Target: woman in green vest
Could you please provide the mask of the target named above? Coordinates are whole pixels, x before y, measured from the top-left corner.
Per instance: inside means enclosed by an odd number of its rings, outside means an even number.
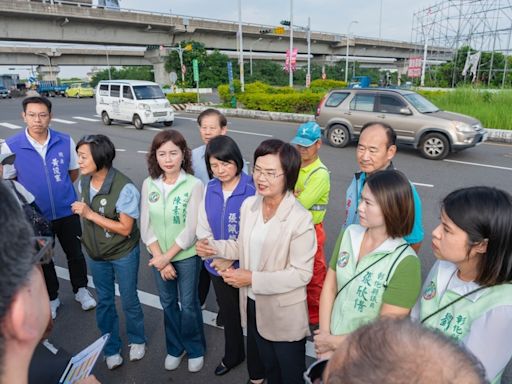
[[[503,370],[512,357],[512,344],[510,338],[510,332],[512,321],[512,197],[507,192],[489,187],[480,186],[454,190],[442,202],[440,223],[432,233],[432,251],[438,260],[432,268],[425,282],[422,295],[413,310],[412,317],[427,326],[437,329],[463,344],[481,361],[486,370],[487,379],[493,383],[500,383]]]
[[[198,295],[198,282],[202,261],[196,254],[195,245],[198,210],[202,200],[204,186],[200,180],[192,175],[191,152],[183,136],[177,130],[166,130],[157,134],[153,139],[148,156],[148,169],[150,176],[143,182],[141,201],[141,236],[151,255],[149,265],[153,270],[164,314],[164,320],[167,354],[164,365],[166,370],[175,370],[186,352],[188,359],[188,369],[191,373],[200,371],[204,363],[205,343],[202,316]]]
[[[79,187],[81,201],[72,204],[72,211],[82,217],[82,241],[89,257],[88,262],[99,301],[96,310],[96,319],[98,327],[103,335],[110,332],[110,337],[105,346],[104,351],[108,368],[113,369],[124,363],[120,353],[121,347],[118,319],[115,302],[114,279],[118,282],[122,306],[126,321],[126,330],[130,347],[129,361],[141,360],[145,353],[144,317],[137,293],[137,284],[140,252],[139,245],[139,231],[138,226],[140,193],[131,180],[112,166],[116,148],[106,135],[89,135],[82,138],[76,145],[81,176]]]
[[[340,233],[331,260],[320,298],[320,326],[314,338],[317,357],[324,358],[329,357],[343,340],[345,335],[381,316],[389,316],[404,317],[408,315],[419,294],[421,283],[420,263],[414,251],[402,237],[411,232],[414,221],[414,202],[409,181],[401,172],[394,170],[384,170],[371,175],[365,183],[358,208],[360,224],[351,225]]]

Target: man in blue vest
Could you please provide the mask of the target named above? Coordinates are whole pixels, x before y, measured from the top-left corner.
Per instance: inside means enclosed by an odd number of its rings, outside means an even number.
[[[43,97],[28,97],[23,100],[23,111],[22,116],[27,126],[26,130],[7,139],[2,146],[2,153],[14,152],[16,156],[13,166],[6,166],[4,170],[4,179],[16,179],[30,192],[35,196],[35,201],[45,217],[52,222],[52,230],[58,238],[67,258],[70,278],[76,301],[80,303],[83,310],[88,310],[96,307],[96,302],[87,289],[87,267],[81,248],[81,227],[79,217],[71,212],[71,205],[77,198],[73,183],[78,177],[78,165],[75,144],[69,135],[48,128],[52,118],[50,101]],[[53,261],[48,264],[42,265],[50,302],[52,319],[56,317],[57,309],[60,305],[58,294],[59,285]]]
[[[397,149],[396,144],[396,134],[392,127],[385,123],[377,122],[371,122],[364,125],[361,130],[356,151],[356,157],[361,171],[356,173],[349,187],[346,192],[346,202],[345,206],[346,220],[343,227],[345,228],[352,224],[359,223],[359,217],[357,208],[359,204],[363,187],[367,177],[375,172],[388,169],[394,169],[392,160],[396,154]],[[421,201],[415,187],[411,183],[411,189],[414,197],[415,215],[414,223],[412,232],[404,238],[417,253],[420,249],[424,234],[422,223],[422,208]]]

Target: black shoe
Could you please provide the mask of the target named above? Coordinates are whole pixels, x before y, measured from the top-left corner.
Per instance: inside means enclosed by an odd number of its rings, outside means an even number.
[[[222,361],[221,361],[219,365],[216,367],[215,371],[215,375],[220,376],[224,375],[230,371],[232,369],[225,366]]]

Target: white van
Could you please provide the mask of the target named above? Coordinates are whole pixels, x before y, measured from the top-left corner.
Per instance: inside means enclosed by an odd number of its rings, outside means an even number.
[[[160,87],[157,83],[147,81],[131,80],[107,80],[99,82],[96,88],[96,113],[101,116],[102,120],[105,125],[110,125],[113,120],[129,121],[134,125],[136,129],[143,129],[144,124],[162,123],[166,126],[172,126],[174,119],[174,112]]]

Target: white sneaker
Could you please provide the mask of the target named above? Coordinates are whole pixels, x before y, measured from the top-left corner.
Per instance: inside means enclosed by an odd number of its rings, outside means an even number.
[[[61,303],[58,297],[55,299],[50,301],[50,305],[52,321],[53,319],[54,321],[57,315],[57,309],[60,307]]]
[[[106,358],[106,363],[109,370],[112,370],[122,365],[123,363],[123,359],[122,357],[119,353],[114,355],[108,356]]]
[[[202,356],[200,357],[188,359],[188,371],[191,372],[199,372],[202,368],[204,364],[204,357]]]
[[[95,308],[97,303],[90,293],[86,288],[82,287],[78,291],[75,295],[75,300],[80,303],[83,310],[86,311]]]
[[[140,360],[144,357],[146,348],[145,347],[145,343],[141,343],[143,344],[130,344],[129,360],[132,361],[136,361]]]
[[[164,366],[166,370],[173,370],[177,369],[181,362],[181,361],[185,354],[185,352],[184,352],[178,357],[176,357],[168,354],[166,357]]]

